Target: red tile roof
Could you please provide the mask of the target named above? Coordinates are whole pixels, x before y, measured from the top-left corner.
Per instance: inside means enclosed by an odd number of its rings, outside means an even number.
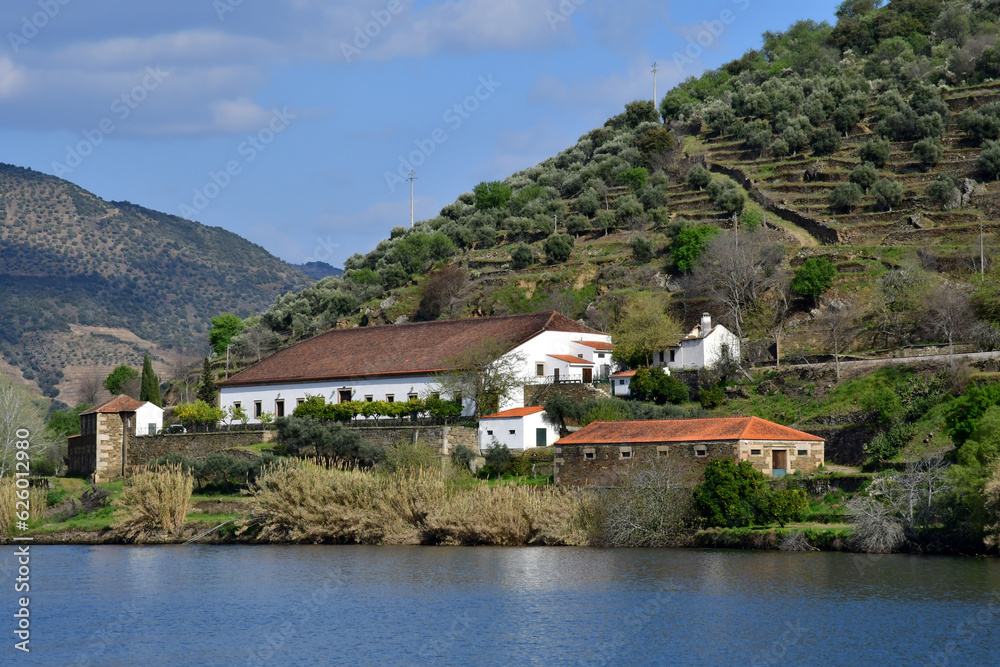
[[[568,355],[550,354],[549,353],[548,357],[554,358],[572,364],[594,365],[594,363],[581,358]]]
[[[573,341],[578,344],[579,344],[598,350],[615,350],[615,345],[611,343],[595,341]]]
[[[146,403],[138,401],[127,396],[121,395],[110,400],[101,405],[82,413],[82,415],[97,414],[106,414],[128,412],[134,412]]]
[[[625,371],[613,374],[611,377],[615,378],[626,377],[632,377],[636,374],[637,370],[628,370],[630,371]]]
[[[484,415],[479,419],[490,419],[513,418],[517,418],[544,412],[544,407],[525,407],[511,409],[488,415]]]
[[[546,331],[594,334],[601,333],[555,312],[551,311],[533,314],[341,329],[335,329],[287,348],[223,382],[219,386],[246,385],[395,375],[424,374],[454,369],[454,358],[487,339],[508,341],[510,350]]]
[[[560,440],[559,445],[610,444],[754,440],[799,441],[824,442],[823,438],[755,417],[723,418],[679,420],[611,422],[595,422]]]

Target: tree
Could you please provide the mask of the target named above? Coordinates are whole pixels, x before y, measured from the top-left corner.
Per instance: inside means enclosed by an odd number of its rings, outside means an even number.
[[[220,356],[226,354],[227,348],[232,342],[235,337],[244,330],[245,324],[236,314],[226,313],[211,318],[211,328],[209,332],[209,343],[213,350]]]
[[[612,327],[611,334],[616,346],[613,358],[631,365],[642,364],[649,368],[654,353],[665,350],[678,343],[682,335],[681,327],[666,311],[667,300],[652,294],[644,293],[632,299],[620,318]]]
[[[104,388],[116,396],[123,394],[130,395],[130,392],[137,393],[133,390],[137,389],[136,384],[140,377],[140,373],[131,367],[124,365],[119,365],[109,374],[102,384]]]
[[[708,188],[709,197],[716,208],[730,215],[738,213],[742,211],[745,205],[746,197],[742,189],[733,182],[725,179],[717,179],[712,182]]]
[[[859,107],[847,104],[842,104],[833,112],[832,119],[835,127],[837,131],[843,133],[845,138],[853,128],[860,122],[863,112]]]
[[[958,127],[973,139],[975,143],[980,145],[988,141],[1000,139],[1000,115],[986,114],[979,110],[968,110],[959,115]]]
[[[545,241],[544,250],[548,259],[549,263],[563,262],[569,259],[572,253],[575,241],[573,237],[567,234],[554,234]]]
[[[639,369],[630,381],[630,391],[635,398],[644,401],[650,401],[660,405],[668,403],[678,405],[689,400],[690,396],[690,391],[687,385],[666,372],[662,367],[655,366],[649,369],[643,368]]]
[[[856,183],[853,182],[849,183],[839,183],[831,190],[828,197],[828,201],[831,207],[836,210],[849,212],[859,205],[863,196],[862,187]]]
[[[201,400],[199,400],[192,404],[178,404],[174,410],[174,415],[184,424],[192,430],[196,430],[199,428],[207,429],[210,425],[216,424],[224,419],[226,415],[225,411],[213,405]]]
[[[697,164],[689,170],[687,176],[687,182],[690,187],[702,190],[710,184],[712,180],[711,173],[703,164]]]
[[[491,182],[482,182],[474,187],[473,192],[475,199],[475,205],[476,209],[481,211],[493,209],[505,209],[511,198],[512,194],[511,188],[502,182],[493,181]]]
[[[879,169],[884,168],[888,161],[891,150],[891,144],[889,140],[880,138],[868,141],[860,147],[858,153],[862,162],[869,162]]]
[[[946,209],[953,206],[957,202],[961,203],[961,195],[954,178],[947,174],[943,174],[928,185],[925,194],[932,204],[939,209]]]
[[[248,318],[246,328],[237,336],[233,340],[236,350],[241,354],[255,358],[259,362],[267,355],[277,349],[281,338],[259,317]]]
[[[869,162],[865,162],[852,170],[849,177],[850,182],[858,185],[866,194],[878,179],[878,172],[874,165]]]
[[[938,164],[943,157],[944,153],[944,149],[939,139],[928,137],[915,143],[912,150],[912,154],[916,162],[922,166],[928,171]]]
[[[475,416],[497,412],[501,403],[516,389],[524,385],[525,379],[520,376],[525,360],[523,354],[509,352],[514,346],[510,341],[486,338],[446,362],[451,369],[434,376],[439,393],[471,400],[475,407]]]
[[[628,186],[633,193],[637,193],[646,186],[649,180],[649,175],[648,170],[644,167],[636,167],[622,172],[618,174],[618,180]]]
[[[840,137],[838,132],[832,127],[824,126],[817,130],[814,134],[811,142],[811,146],[815,155],[831,155],[839,149],[840,145]]]
[[[979,170],[985,177],[1000,181],[1000,141],[993,141],[985,144],[977,163]]]
[[[15,385],[6,377],[0,374],[0,478],[15,476],[16,461],[21,460],[19,452],[26,452],[31,460],[49,458],[57,460],[61,459],[62,438],[57,439],[45,431],[45,408],[40,399],[33,396],[28,389]],[[20,447],[19,443],[30,443]]]
[[[729,459],[710,460],[705,469],[704,480],[694,491],[695,508],[709,526],[730,527],[741,527],[760,523],[761,518],[766,514],[768,488],[763,474],[754,468],[749,461],[736,462]]]
[[[534,260],[533,253],[530,246],[524,243],[519,243],[511,252],[511,257],[512,267],[516,270],[523,270],[532,264]]]
[[[823,326],[827,335],[827,342],[833,346],[835,361],[836,378],[839,383],[841,373],[840,354],[853,338],[856,326],[856,314],[850,304],[835,304],[830,307],[823,316]]]
[[[954,285],[949,283],[942,283],[931,292],[928,304],[926,322],[931,330],[945,337],[949,346],[949,363],[954,366],[954,339],[969,328],[970,324],[974,321],[968,293]]]
[[[210,366],[209,358],[206,356],[204,360],[202,372],[196,395],[199,400],[210,405],[214,405],[216,401],[216,388],[214,380],[214,376]]]
[[[161,395],[159,379],[155,375],[149,355],[145,353],[141,378],[140,401],[149,402],[161,408],[163,403]]]
[[[654,250],[652,242],[643,236],[636,236],[631,240],[630,245],[634,260],[639,263],[647,263],[652,259]]]
[[[816,303],[820,295],[831,287],[837,274],[836,268],[825,255],[824,257],[808,258],[796,272],[791,281],[791,286],[794,292],[800,296],[812,298]]]
[[[430,274],[423,286],[421,300],[415,317],[416,321],[429,321],[438,319],[444,314],[451,311],[452,307],[462,290],[467,285],[467,277],[464,271],[457,266],[449,264]]]
[[[893,207],[897,206],[902,201],[903,193],[902,187],[898,180],[884,178],[880,178],[875,184],[872,189],[873,194],[879,207],[892,212]]]

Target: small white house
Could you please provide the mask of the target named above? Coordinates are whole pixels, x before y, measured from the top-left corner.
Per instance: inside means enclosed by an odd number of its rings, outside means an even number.
[[[731,358],[740,358],[740,343],[739,338],[720,323],[713,326],[711,314],[704,313],[699,324],[675,346],[654,355],[654,363],[666,369],[693,369],[710,368],[721,360],[723,353],[723,348],[728,347]]]
[[[512,450],[522,451],[535,447],[544,447],[549,446],[559,439],[559,429],[544,420],[545,414],[543,406],[512,409],[481,417],[479,424],[479,448],[481,453],[495,444],[505,445]]]
[[[150,402],[145,402],[135,410],[135,427],[137,436],[154,435],[160,432],[163,427],[163,409]]]
[[[636,370],[630,370],[617,373],[611,376],[612,396],[625,398],[631,396],[631,390],[630,385],[632,378],[636,375]]]

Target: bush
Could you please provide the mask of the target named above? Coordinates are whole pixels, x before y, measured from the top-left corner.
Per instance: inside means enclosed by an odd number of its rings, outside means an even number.
[[[651,401],[661,405],[668,403],[675,404],[683,403],[689,399],[689,390],[686,384],[667,374],[662,367],[655,367],[648,369],[644,368],[638,369],[630,382],[630,391],[637,400]]]
[[[912,151],[913,158],[926,169],[930,169],[937,165],[943,157],[944,153],[944,148],[940,141],[935,138],[928,137],[919,141],[914,144]]]
[[[140,538],[148,533],[161,531],[168,533],[179,531],[183,528],[190,503],[193,487],[193,478],[179,467],[142,471],[125,480],[123,493],[111,503],[117,508],[115,527],[121,531],[127,539],[132,540]]]
[[[544,245],[544,250],[549,263],[564,262],[570,258],[576,240],[568,234],[554,234],[547,239]]]
[[[652,242],[643,236],[635,236],[630,243],[630,246],[634,261],[641,263],[647,263],[652,259],[654,250]]]
[[[749,461],[736,462],[728,458],[710,461],[705,468],[704,481],[695,489],[694,496],[696,510],[708,526],[727,527],[739,527],[762,523],[769,518],[768,487],[763,474],[754,468]]]
[[[520,243],[511,252],[512,267],[516,270],[522,270],[531,265],[534,261],[533,253],[530,246],[524,243]]]
[[[320,422],[314,419],[305,419],[296,417],[276,419],[277,440],[293,456],[300,455],[308,448],[314,448],[316,456],[346,461],[356,465],[371,466],[385,459],[385,451],[364,442],[357,432],[339,423]]]
[[[471,449],[464,445],[460,444],[455,446],[452,450],[450,457],[453,465],[466,471],[471,472],[472,464],[478,455]]]
[[[956,183],[953,177],[946,175],[942,175],[928,185],[925,194],[935,207],[939,209],[944,209],[956,201],[960,201],[960,193]]]
[[[714,180],[708,189],[709,197],[716,208],[730,215],[741,212],[746,204],[746,197],[742,189],[730,180]]]
[[[890,211],[902,201],[903,192],[901,184],[897,181],[893,179],[882,178],[878,180],[872,188],[872,192],[879,207]]]
[[[768,521],[777,523],[783,527],[788,523],[799,521],[808,508],[808,502],[804,489],[784,489],[770,493],[767,505]]]
[[[878,179],[878,172],[874,165],[866,161],[852,170],[849,177],[850,182],[858,185],[864,192],[868,192]],[[857,201],[856,203],[850,206],[857,206]]]
[[[688,171],[687,178],[687,182],[690,187],[700,190],[702,190],[710,184],[712,180],[711,172],[701,164],[697,164]]]
[[[175,407],[174,414],[189,430],[196,430],[196,427],[204,427],[221,422],[225,416],[224,411],[220,408],[210,405],[203,401],[197,401],[192,404],[180,404]]]
[[[811,144],[814,154],[819,155],[830,155],[838,150],[840,146],[840,135],[833,127],[822,127],[815,132],[812,139]]]
[[[859,149],[858,153],[862,162],[869,162],[879,169],[884,168],[890,158],[891,144],[888,139],[876,139],[863,144]]]
[[[850,212],[854,208],[860,204],[863,196],[862,188],[856,183],[839,183],[831,190],[828,196],[828,201],[831,207],[836,210]]]
[[[705,409],[714,409],[720,407],[725,401],[725,392],[723,387],[717,384],[710,387],[704,387],[700,389],[698,398],[701,406]]]
[[[484,451],[485,464],[478,474],[481,478],[500,477],[507,473],[513,458],[513,454],[505,444],[493,444]]]
[[[967,110],[959,116],[958,127],[978,144],[982,144],[988,141],[1000,139],[1000,116],[983,113],[977,110]]]
[[[635,167],[618,174],[618,180],[628,186],[633,193],[636,193],[646,186],[649,180],[649,175],[648,170],[644,167]]]
[[[711,225],[684,226],[674,239],[670,249],[672,265],[678,270],[687,273],[691,271],[700,257],[707,248],[712,238],[718,234],[720,230],[716,227]]]
[[[985,144],[977,164],[980,172],[987,178],[996,180],[1000,180],[1000,141],[992,141]]]
[[[777,138],[772,142],[770,150],[773,158],[780,160],[789,155],[790,151],[788,142],[783,138]]]
[[[791,286],[794,292],[800,296],[807,297],[817,300],[821,294],[831,287],[837,274],[836,268],[827,257],[808,258],[797,271],[791,281]]]

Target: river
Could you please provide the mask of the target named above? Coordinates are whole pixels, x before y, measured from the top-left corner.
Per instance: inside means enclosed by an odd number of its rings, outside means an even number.
[[[0,574],[6,580],[3,664],[88,665],[323,665],[711,664],[794,665],[1000,664],[1000,561],[994,559],[694,550],[621,550],[554,548],[340,547],[334,546],[72,547],[36,546],[31,557],[31,654],[14,651],[14,549],[3,547]]]

